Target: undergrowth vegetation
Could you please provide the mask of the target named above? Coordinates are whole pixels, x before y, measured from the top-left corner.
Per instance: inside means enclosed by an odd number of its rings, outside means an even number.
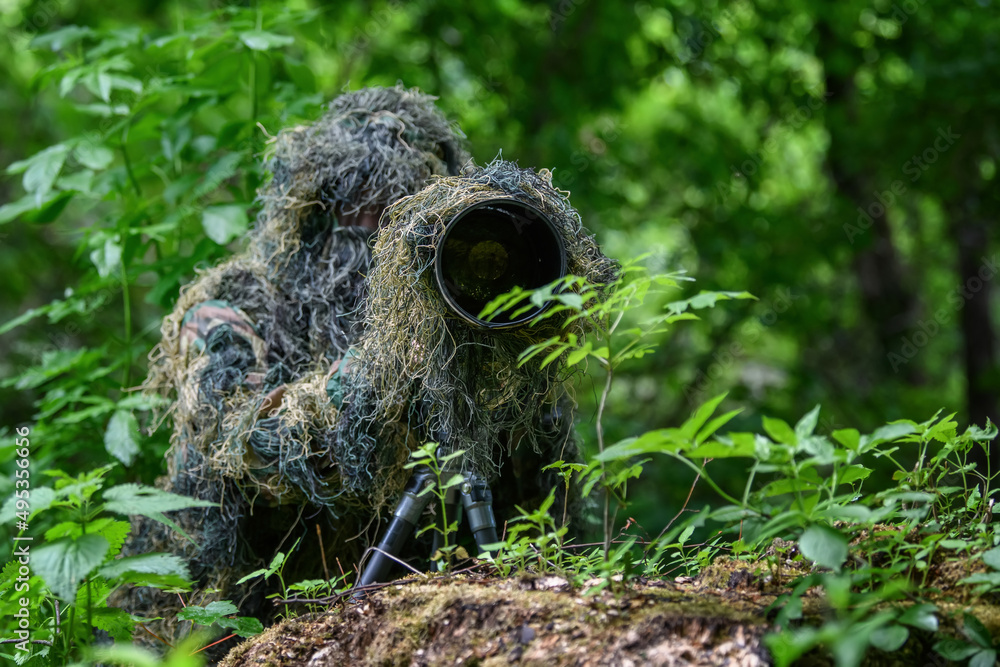
[[[831,652],[839,667],[858,665],[871,647],[888,653],[902,648],[912,632],[941,633],[932,646],[942,658],[983,666],[995,663],[998,653],[990,632],[971,610],[979,600],[994,601],[1000,590],[1000,523],[992,523],[996,471],[980,470],[969,460],[975,448],[988,449],[999,433],[995,425],[973,426],[960,433],[954,414],[936,414],[926,421],[896,420],[866,435],[852,428],[817,434],[821,406],[817,406],[795,424],[763,416],[763,433],[719,432],[740,410],[717,414],[726,394],[707,400],[681,426],[652,431],[606,446],[602,438],[602,412],[618,366],[651,352],[664,328],[724,299],[751,298],[747,293],[705,292],[683,301],[668,301],[652,315],[642,307],[677,285],[677,275],[649,276],[631,264],[608,300],[600,302],[593,289],[572,276],[536,292],[514,291],[490,304],[483,315],[554,302],[537,320],[567,310],[598,323],[591,341],[560,335],[525,350],[522,361],[543,353],[548,364],[565,353],[569,366],[593,360],[606,377],[596,417],[597,449],[577,475],[585,493],[599,487],[603,505],[603,546],[581,555],[564,542],[565,533],[545,510],[552,504],[553,494],[539,511],[523,513],[493,561],[502,574],[533,568],[567,576],[579,586],[627,588],[630,578],[664,576],[679,570],[692,577],[724,560],[745,564],[748,574],[777,596],[773,605],[775,631],[765,639],[776,663],[784,667],[819,646]],[[684,509],[652,539],[617,530],[616,514],[628,508],[628,483],[642,474],[644,462],[663,455],[696,472],[695,483],[707,484],[724,504],[693,512],[681,522]],[[711,461],[734,458],[749,461],[743,489],[726,489],[712,478]],[[892,467],[892,488],[866,488],[865,483],[881,460]],[[821,589],[826,606],[822,613],[804,617],[804,598]],[[696,546],[688,544],[696,530],[710,528],[714,537]]]

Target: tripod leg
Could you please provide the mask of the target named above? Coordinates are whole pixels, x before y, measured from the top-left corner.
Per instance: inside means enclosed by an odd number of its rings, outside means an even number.
[[[425,466],[417,466],[394,512],[393,518],[385,534],[370,558],[356,585],[363,586],[384,581],[394,561],[391,556],[398,557],[415,529],[421,515],[434,496],[430,493],[418,494],[429,484],[435,483],[433,472]]]
[[[461,497],[468,523],[473,534],[480,554],[485,552],[492,553],[483,546],[499,542],[495,517],[492,506],[493,499],[492,494],[485,480],[476,475],[468,475],[467,480],[461,487]]]

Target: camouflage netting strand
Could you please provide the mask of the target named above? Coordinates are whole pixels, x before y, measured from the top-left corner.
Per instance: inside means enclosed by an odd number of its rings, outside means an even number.
[[[557,412],[566,391],[561,364],[552,364],[541,370],[539,360],[518,368],[518,356],[531,344],[548,338],[563,325],[560,317],[549,318],[537,326],[501,331],[478,328],[451,314],[435,284],[433,262],[447,223],[468,206],[494,199],[510,199],[537,207],[553,221],[566,246],[569,272],[601,285],[613,281],[619,266],[602,254],[594,239],[583,231],[578,214],[569,204],[566,194],[553,188],[549,172],[537,173],[498,159],[484,169],[469,170],[465,176],[438,178],[419,193],[402,199],[386,211],[374,253],[364,317],[370,325],[359,341],[355,372],[347,379],[345,410],[336,427],[335,456],[341,464],[341,482],[356,493],[370,494],[383,486],[404,444],[385,432],[384,424],[403,422],[418,426],[423,439],[441,440],[447,451],[464,450],[463,469],[496,479],[503,457],[524,441],[537,451],[541,440],[551,439],[550,415]],[[574,325],[576,334],[583,334],[583,319]],[[551,461],[560,458],[560,452],[553,452]]]

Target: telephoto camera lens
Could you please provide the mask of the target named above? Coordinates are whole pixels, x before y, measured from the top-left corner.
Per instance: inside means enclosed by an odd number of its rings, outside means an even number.
[[[437,252],[435,270],[438,285],[446,301],[459,317],[476,326],[486,328],[510,328],[524,324],[543,311],[544,307],[535,307],[511,320],[508,313],[502,313],[490,321],[479,319],[478,315],[490,301],[518,286],[524,289],[539,288],[565,275],[566,269],[565,247],[553,224],[543,213],[533,207],[514,200],[499,199],[475,204],[458,213],[448,225]]]

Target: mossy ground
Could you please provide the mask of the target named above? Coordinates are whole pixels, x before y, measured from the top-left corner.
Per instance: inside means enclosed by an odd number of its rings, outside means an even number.
[[[325,612],[289,619],[235,648],[221,664],[225,667],[313,665],[575,665],[705,665],[752,666],[772,664],[761,638],[773,629],[770,606],[791,580],[807,573],[802,561],[783,551],[784,568],[778,571],[773,559],[754,562],[719,557],[697,577],[678,577],[672,580],[642,580],[591,595],[570,586],[565,579],[552,575],[505,579],[476,575],[431,578],[415,583],[389,585],[359,600],[338,603]],[[969,586],[954,586],[954,579],[966,576],[976,561],[954,562],[940,569],[941,581],[937,583],[942,632],[959,635],[951,619],[960,617],[963,609],[976,615],[994,635],[1000,635],[1000,607],[991,601],[952,594]],[[912,631],[909,643],[896,653],[869,650],[865,665],[921,665],[932,657],[931,646],[943,635]],[[830,612],[820,589],[812,589],[803,597],[803,613],[807,623],[820,623]],[[798,663],[804,665],[833,665],[828,656],[813,652]],[[949,664],[939,658],[935,665]]]
[[[756,666],[768,664],[760,639],[765,630],[756,604],[733,605],[721,594],[704,594],[692,587],[655,583],[632,586],[625,592],[583,596],[558,577],[512,579],[464,578],[438,579],[419,584],[388,587],[363,599],[330,610],[326,613],[289,620],[236,648],[222,664],[228,667],[264,665],[508,665],[625,665],[668,664]]]

